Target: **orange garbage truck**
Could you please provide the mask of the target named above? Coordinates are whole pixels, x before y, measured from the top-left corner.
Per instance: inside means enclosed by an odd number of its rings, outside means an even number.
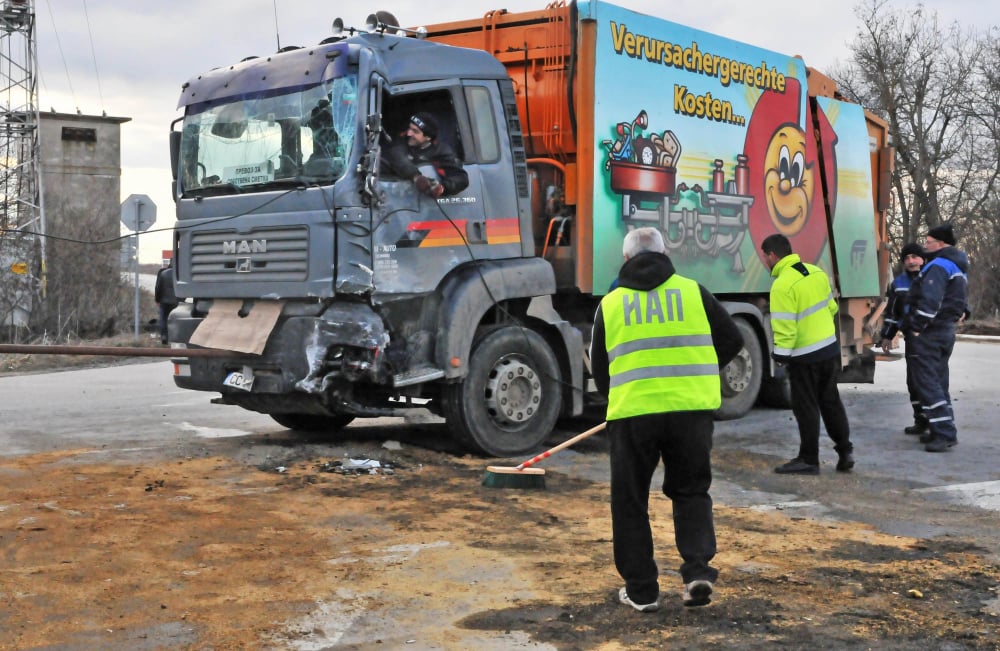
[[[539,447],[560,417],[577,415],[594,402],[587,352],[595,307],[617,278],[624,233],[645,225],[660,229],[677,270],[709,287],[736,318],[746,345],[722,372],[723,402],[718,418],[740,418],[758,401],[787,402],[787,381],[770,361],[769,276],[758,246],[771,233],[784,233],[803,259],[825,268],[836,285],[844,381],[873,381],[872,347],[888,272],[885,220],[893,155],[884,121],[838,96],[834,82],[794,58],[594,0],[420,27],[401,29],[392,14],[378,11],[364,28],[343,28],[313,47],[290,48],[204,73],[184,83],[170,140],[177,214],[174,243],[177,293],[186,300],[169,318],[177,386],[221,394],[215,401],[265,413],[287,428],[336,432],[356,418],[398,415],[423,407],[443,416],[457,440],[476,452],[505,457]],[[386,165],[386,150],[405,137],[412,116],[433,115],[437,140],[456,154],[470,182],[459,192],[434,197]],[[202,347],[231,351],[231,356],[185,356],[185,350]]]

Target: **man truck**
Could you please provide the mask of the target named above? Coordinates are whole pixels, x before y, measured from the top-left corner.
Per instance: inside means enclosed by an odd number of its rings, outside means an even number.
[[[677,271],[702,283],[722,300],[743,332],[745,348],[721,373],[724,396],[718,418],[739,418],[759,400],[787,401],[787,380],[769,358],[768,275],[759,247],[765,236],[783,232],[803,259],[829,271],[838,300],[844,381],[873,381],[872,347],[888,268],[884,222],[892,160],[885,122],[837,95],[835,83],[794,58],[594,0],[579,1],[522,13],[493,11],[480,18],[404,30],[386,11],[373,14],[364,28],[346,28],[338,18],[332,35],[313,47],[292,47],[203,73],[184,84],[170,138],[177,216],[173,245],[177,295],[185,299],[168,321],[178,387],[221,393],[215,401],[265,413],[288,429],[336,432],[357,417],[397,416],[424,407],[444,417],[455,437],[475,452],[507,457],[539,446],[561,417],[577,415],[595,401],[588,369],[588,344],[596,305],[615,283],[624,233],[642,225],[660,228]],[[416,112],[430,112],[469,176],[468,188],[452,196],[430,198],[383,165],[381,151],[399,138]],[[230,351],[219,356],[184,355],[199,347]]]

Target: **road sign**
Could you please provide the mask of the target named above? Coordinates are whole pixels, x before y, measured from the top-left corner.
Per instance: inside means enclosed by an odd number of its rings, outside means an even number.
[[[149,196],[142,194],[131,194],[121,205],[121,222],[129,229],[135,232],[143,232],[150,228],[156,221],[156,206]]]

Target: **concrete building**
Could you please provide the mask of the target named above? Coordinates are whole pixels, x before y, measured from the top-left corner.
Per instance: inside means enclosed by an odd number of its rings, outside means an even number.
[[[121,125],[132,118],[83,115],[52,112],[41,112],[39,142],[42,190],[47,232],[57,236],[66,231],[73,231],[70,222],[85,218],[94,225],[93,240],[114,238],[119,235],[121,176]]]
[[[121,168],[121,125],[131,118],[40,112],[39,151],[42,203],[44,209],[46,233],[50,236],[46,242],[46,327],[61,327],[67,323],[76,331],[105,330],[108,308],[114,302],[112,288],[118,288],[120,277],[120,242],[114,240],[120,236]],[[85,244],[104,241],[109,244]]]

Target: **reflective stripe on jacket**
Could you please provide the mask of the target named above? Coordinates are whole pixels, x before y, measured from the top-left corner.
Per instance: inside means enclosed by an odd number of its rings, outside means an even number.
[[[648,292],[619,286],[601,301],[609,365],[610,385],[608,397],[607,421],[655,413],[717,409],[721,404],[721,387],[717,354],[713,345],[712,335],[698,283],[673,273],[663,284]]]
[[[880,334],[881,339],[893,339],[902,326],[904,316],[908,310],[907,301],[912,279],[918,274],[905,271],[895,277],[887,292],[887,302],[884,312],[885,316],[884,324]]]
[[[771,273],[775,279],[770,291],[771,324],[774,337],[773,355],[777,359],[797,360],[837,344],[837,335],[834,317],[839,308],[833,296],[828,276],[821,268],[801,261],[797,253],[783,257],[775,266]]]
[[[938,252],[936,257],[924,265],[918,276],[914,281],[908,301],[909,312],[906,317],[907,326],[903,329],[919,333],[933,325],[952,325],[961,318],[966,309],[967,291],[967,276],[956,262],[943,255],[952,252],[958,253],[952,246]]]

